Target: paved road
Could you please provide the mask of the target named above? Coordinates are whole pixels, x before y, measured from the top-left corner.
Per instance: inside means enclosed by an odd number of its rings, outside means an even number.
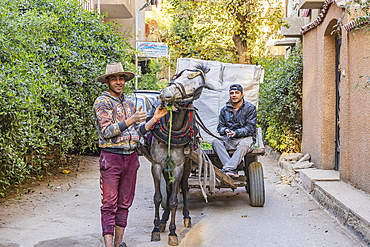
[[[266,205],[262,208],[254,208],[249,206],[248,197],[244,189],[239,187],[234,193],[231,189],[222,189],[209,197],[209,203],[206,204],[198,189],[190,189],[189,207],[192,219],[193,227],[189,229],[183,227],[180,204],[177,219],[177,231],[179,236],[180,246],[213,246],[360,246],[364,246],[329,214],[322,209],[310,196],[296,185],[282,185],[276,184],[280,177],[278,168],[275,162],[265,156],[260,158],[264,167],[266,192]],[[100,197],[99,184],[98,157],[85,156],[82,161],[80,171],[72,173],[65,177],[56,177],[49,185],[47,181],[31,188],[31,193],[22,192],[22,197],[0,203],[0,246],[35,246],[39,247],[60,246],[103,246],[100,227]],[[150,242],[150,233],[152,229],[154,212],[152,199],[153,195],[153,188],[149,162],[141,157],[141,166],[139,170],[136,196],[133,206],[130,211],[129,220],[124,239],[128,246],[151,246],[156,247],[167,246],[168,227],[162,235],[162,240],[158,242]]]

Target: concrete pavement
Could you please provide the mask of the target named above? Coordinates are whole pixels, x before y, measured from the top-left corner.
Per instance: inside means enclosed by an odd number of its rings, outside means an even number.
[[[339,180],[339,172],[331,170],[309,169],[303,169],[298,172],[296,179],[313,197],[321,205],[338,219],[340,223],[348,228],[358,237],[370,246],[370,195],[344,182]]]
[[[326,212],[306,193],[295,183],[290,185],[280,184],[280,173],[277,168],[277,163],[268,157],[260,157],[260,161],[263,165],[264,171],[266,194],[266,202],[264,207],[258,208],[249,206],[249,198],[244,188],[238,188],[234,191],[227,189],[217,190],[214,195],[210,195],[206,204],[199,189],[191,189],[189,193],[189,209],[191,213],[193,227],[189,229],[184,227],[181,213],[182,209],[181,198],[176,218],[177,232],[179,236],[179,247],[248,246],[363,246],[363,243],[354,236],[333,217]],[[100,201],[98,157],[83,156],[78,171],[71,168],[71,174],[52,177],[29,188],[25,187],[14,199],[0,203],[0,246],[36,247],[62,247],[103,246],[100,225]],[[150,242],[150,236],[153,225],[153,195],[154,191],[150,170],[150,163],[141,157],[141,166],[138,172],[137,188],[134,203],[130,210],[129,222],[125,234],[124,240],[128,246],[145,247],[149,246],[158,247],[167,246],[168,226],[160,242]]]
[[[295,179],[297,183],[302,187],[322,206],[329,212],[336,217],[339,222],[347,228],[365,244],[370,246],[370,195],[340,180],[339,171],[331,170],[325,170],[313,168],[303,169],[293,169],[291,165],[282,162],[278,162],[286,176],[291,171],[296,172]],[[266,150],[269,157],[277,162],[281,156],[281,154],[272,150],[273,149],[268,146]]]

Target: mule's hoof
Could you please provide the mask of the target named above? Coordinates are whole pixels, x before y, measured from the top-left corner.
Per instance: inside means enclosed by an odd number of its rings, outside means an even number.
[[[184,218],[184,227],[187,228],[191,228],[191,218],[190,217],[188,218]]]
[[[177,235],[169,235],[168,244],[171,246],[177,246],[178,244],[178,239]]]
[[[164,223],[160,223],[159,227],[159,231],[162,232],[164,232],[166,228],[166,224]]]
[[[160,241],[160,232],[152,232],[151,237],[151,241]]]

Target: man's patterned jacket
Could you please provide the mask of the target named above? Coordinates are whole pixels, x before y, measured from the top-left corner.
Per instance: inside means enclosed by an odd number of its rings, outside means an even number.
[[[134,115],[136,111],[134,102],[132,100],[125,98],[123,93],[121,98],[113,96],[108,92],[103,92],[96,100],[94,104],[94,110],[99,139],[99,146],[101,149],[120,154],[130,154],[134,152],[137,147],[139,141],[140,135],[143,135],[147,132],[145,128],[145,123],[140,125],[135,123],[129,127],[125,124],[125,120]]]

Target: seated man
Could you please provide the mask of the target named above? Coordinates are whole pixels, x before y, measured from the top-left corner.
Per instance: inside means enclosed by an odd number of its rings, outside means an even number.
[[[229,92],[230,98],[225,107],[221,108],[217,130],[221,136],[222,140],[216,139],[212,140],[212,145],[223,165],[222,171],[228,175],[234,177],[239,177],[237,167],[247,152],[252,151],[256,134],[256,128],[257,114],[256,107],[252,104],[244,100],[243,95],[243,89],[241,85],[237,84],[234,84],[230,86]],[[230,159],[227,149],[231,148],[236,150]]]

